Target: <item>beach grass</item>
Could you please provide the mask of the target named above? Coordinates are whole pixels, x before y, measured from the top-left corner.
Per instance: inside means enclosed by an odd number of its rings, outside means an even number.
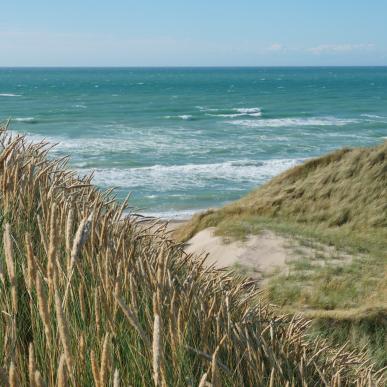
[[[323,157],[312,160],[285,172],[245,197],[218,210],[211,210],[197,216],[175,232],[175,236],[180,240],[186,240],[199,231],[208,227],[216,227],[216,233],[228,239],[244,240],[250,235],[255,235],[265,230],[271,230],[318,252],[319,246],[329,246],[352,258],[342,262],[322,254],[318,259],[327,261],[322,265],[296,251],[294,255],[300,259],[290,261],[287,272],[281,271],[267,278],[266,287],[269,302],[279,305],[285,313],[301,313],[314,319],[314,331],[331,338],[332,342],[349,340],[355,349],[368,342],[368,354],[380,366],[387,366],[387,344],[385,327],[387,323],[387,213],[387,141],[378,146],[370,148],[343,149]],[[369,310],[369,318],[364,319],[364,310]],[[373,320],[374,310],[378,310],[377,318]],[[345,323],[339,317],[346,315]]]
[[[258,386],[325,385],[382,385],[384,374],[367,361],[365,351],[351,352],[333,345],[318,336],[312,339],[306,334],[309,321],[301,317],[274,312],[251,281],[203,265],[203,257],[188,256],[179,244],[169,240],[165,223],[128,214],[128,202],[118,203],[112,191],[100,192],[91,183],[91,176],[79,178],[66,167],[67,159],[51,159],[47,157],[50,148],[44,143],[31,144],[24,137],[7,135],[4,124],[0,137],[0,218],[3,237],[0,250],[0,384],[6,386],[119,386],[254,385]]]

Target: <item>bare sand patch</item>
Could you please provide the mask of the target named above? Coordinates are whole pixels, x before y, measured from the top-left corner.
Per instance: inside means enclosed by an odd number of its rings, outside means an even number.
[[[221,269],[228,268],[232,268],[239,269],[252,278],[261,280],[266,276],[279,271],[283,272],[289,270],[289,264],[293,261],[301,259],[307,259],[315,265],[323,266],[328,262],[331,264],[344,264],[350,262],[351,256],[342,252],[334,251],[329,247],[321,245],[309,246],[302,245],[299,241],[294,238],[280,235],[269,230],[265,230],[256,235],[249,235],[245,241],[228,241],[222,236],[215,235],[216,227],[210,227],[199,232],[185,244],[185,251],[188,253],[201,254],[207,255],[207,263]]]
[[[226,243],[223,237],[215,235],[215,226],[201,231],[188,241],[185,249],[187,253],[208,254],[207,262],[218,268],[224,268],[239,265],[244,267],[259,277],[261,273],[272,271],[278,267],[285,266],[287,261],[292,258],[291,250],[287,246],[288,240],[281,236],[277,235],[270,231],[264,231],[257,235],[249,236],[246,241],[232,241]]]

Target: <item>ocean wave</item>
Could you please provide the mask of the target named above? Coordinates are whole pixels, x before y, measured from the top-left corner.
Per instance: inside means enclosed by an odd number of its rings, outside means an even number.
[[[226,181],[239,182],[244,184],[255,185],[262,183],[270,178],[291,167],[303,161],[302,159],[274,159],[257,161],[251,160],[242,160],[226,161],[221,163],[201,164],[167,165],[155,165],[147,167],[140,167],[124,169],[114,168],[98,168],[94,169],[86,168],[78,168],[77,170],[80,175],[87,175],[93,171],[95,172],[94,182],[98,185],[103,186],[115,186],[134,190],[139,189],[148,189],[153,191],[164,192],[179,189],[185,190],[195,188],[214,187],[218,182],[222,184]]]
[[[164,220],[188,220],[196,213],[201,211],[197,209],[179,210],[178,209],[174,210],[173,209],[168,211],[148,212],[141,212],[141,215],[145,216],[150,217],[158,218]]]
[[[184,120],[189,120],[193,119],[193,116],[191,115],[185,114],[183,115],[172,116],[170,115],[164,116],[164,118],[169,119],[173,119],[178,118]]]
[[[387,117],[383,116],[381,116],[373,114],[361,114],[362,117],[366,117],[367,118],[380,120],[382,119],[386,119]]]
[[[191,115],[185,114],[187,115],[168,116],[166,116],[164,117],[170,119],[177,118],[185,120],[190,120],[194,117]]]
[[[38,122],[35,117],[17,117],[12,120],[18,122],[31,123],[36,123]]]
[[[256,112],[258,113],[240,113],[222,114],[213,114],[207,113],[208,116],[220,117],[231,118],[246,116],[255,117],[259,117],[263,114],[260,112]]]
[[[238,108],[232,109],[240,113],[245,114],[249,114],[260,113],[261,111],[261,109],[257,107],[253,108]]]
[[[310,118],[279,118],[256,120],[241,120],[225,121],[229,124],[250,127],[275,127],[273,128],[282,127],[289,127],[312,126],[343,126],[355,123],[359,123],[360,121],[356,119],[344,119],[333,117],[312,117]]]
[[[207,154],[210,146],[219,146],[218,139],[209,139],[205,147],[200,140],[193,138],[187,141],[186,137],[171,136],[170,132],[166,133],[157,128],[153,130],[144,130],[130,127],[127,127],[121,132],[117,129],[115,133],[98,137],[73,137],[57,134],[53,135],[49,134],[46,135],[24,130],[10,130],[10,133],[28,136],[26,141],[37,142],[44,141],[53,144],[57,144],[52,151],[55,155],[60,156],[64,154],[71,154],[73,158],[80,159],[80,158],[105,159],[107,153],[126,152],[133,152],[136,154],[146,152],[154,155],[172,152],[188,152],[194,149],[197,154]],[[117,128],[114,124],[111,128]]]
[[[184,120],[188,120],[192,118],[192,115],[179,115],[178,117]]]
[[[0,93],[0,97],[20,97],[23,96],[19,94],[7,93]]]
[[[201,111],[207,113],[205,114],[209,116],[222,117],[226,117],[231,118],[247,116],[254,117],[260,117],[262,114],[261,109],[257,107],[251,108],[242,108],[222,109],[206,108],[202,107],[198,107]]]

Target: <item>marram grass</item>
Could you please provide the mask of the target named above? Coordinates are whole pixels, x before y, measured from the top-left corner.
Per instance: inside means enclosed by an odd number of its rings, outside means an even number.
[[[222,227],[223,223],[240,221],[247,217],[259,216],[284,222],[287,221],[311,227],[317,226],[322,229],[356,234],[365,237],[380,233],[382,237],[387,238],[387,141],[379,145],[367,148],[342,149],[308,161],[284,172],[244,197],[217,210],[211,210],[194,216],[191,221],[176,231],[176,237],[180,240],[187,240],[204,228],[211,226]]]
[[[0,217],[3,236],[0,253],[0,385],[9,386],[187,386],[338,386],[352,385],[365,386],[383,385],[383,371],[377,371],[365,359],[365,355],[330,346],[322,339],[306,340],[305,331],[310,322],[301,318],[275,314],[269,305],[260,301],[258,291],[247,281],[203,265],[203,257],[188,256],[179,245],[168,239],[164,225],[134,216],[123,216],[128,204],[117,204],[111,191],[100,192],[91,183],[91,176],[80,179],[66,168],[66,159],[49,160],[47,143],[29,144],[24,137],[7,135],[4,127],[0,136]]]
[[[387,343],[386,338],[387,320],[387,141],[376,146],[363,148],[343,149],[309,161],[286,171],[244,197],[217,210],[210,210],[196,216],[174,232],[178,240],[184,241],[206,227],[215,226],[217,234],[230,238],[242,239],[268,229],[307,244],[317,252],[316,246],[335,246],[338,251],[344,251],[352,256],[351,262],[319,264],[315,260],[293,252],[299,258],[289,263],[288,270],[269,276],[266,284],[268,300],[281,307],[282,312],[293,313],[301,312],[313,321],[313,329],[335,343],[349,341],[349,349],[361,348],[366,344],[368,355],[379,367],[387,366]]]

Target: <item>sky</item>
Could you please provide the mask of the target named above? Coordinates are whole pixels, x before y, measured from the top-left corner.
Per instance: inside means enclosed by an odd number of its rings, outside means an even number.
[[[233,0],[160,0],[156,1],[140,0],[13,0],[1,1],[0,24],[0,66],[306,66],[387,65],[387,0]]]

